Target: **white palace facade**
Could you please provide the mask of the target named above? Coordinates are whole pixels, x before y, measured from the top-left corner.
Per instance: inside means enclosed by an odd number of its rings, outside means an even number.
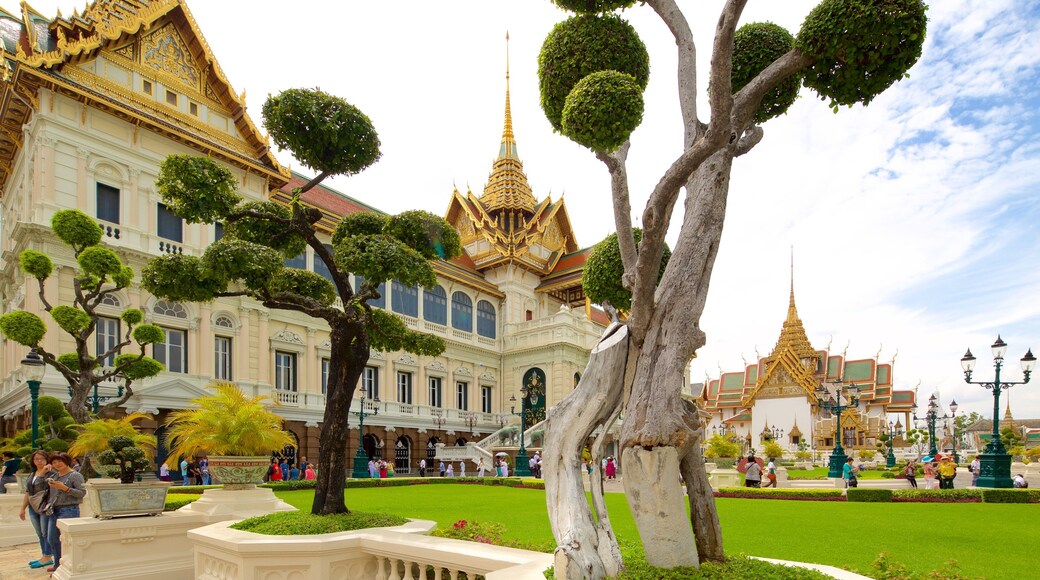
[[[219,234],[217,225],[184,224],[163,206],[154,186],[160,162],[170,154],[210,155],[234,171],[244,198],[288,201],[293,190],[308,179],[281,166],[215,59],[184,0],[96,0],[69,16],[44,17],[23,2],[19,13],[0,11],[0,45],[4,51],[0,78],[0,300],[5,313],[19,308],[43,314],[35,282],[19,271],[17,255],[27,248],[51,255],[57,267],[44,292],[51,304],[70,303],[75,265],[71,252],[49,231],[50,218],[61,209],[76,208],[96,217],[105,232],[104,243],[139,273],[150,258],[171,252],[199,255]],[[410,327],[442,337],[448,350],[431,358],[399,352],[374,352],[361,382],[371,397],[379,396],[378,414],[365,417],[368,452],[398,459],[398,471],[413,468],[420,457],[431,457],[438,442],[452,445],[473,441],[518,420],[510,411],[519,406],[521,381],[538,384],[541,413],[571,391],[607,319],[582,294],[580,276],[588,250],[579,250],[563,200],[534,197],[518,156],[511,123],[507,87],[504,131],[498,155],[482,194],[451,192],[445,217],[460,231],[466,253],[458,259],[435,264],[439,284],[433,288],[409,288],[388,280],[380,306],[398,313]],[[326,323],[289,311],[269,310],[250,298],[223,298],[210,303],[172,303],[157,299],[136,285],[119,294],[107,308],[98,335],[100,342],[119,335],[118,312],[130,305],[144,310],[147,321],[165,328],[166,340],[151,352],[168,370],[139,384],[122,411],[148,413],[143,428],[161,434],[167,413],[184,407],[214,379],[233,380],[244,392],[273,396],[298,444],[288,452],[315,456],[324,407],[324,380],[329,354]],[[29,426],[29,394],[18,365],[27,349],[3,338],[0,360],[0,435],[9,436]],[[344,214],[378,210],[323,186],[305,194],[304,201],[325,213],[319,227],[326,238]],[[72,351],[72,340],[52,324],[43,344],[50,353]],[[41,394],[68,400],[67,384],[51,369],[44,378]],[[287,265],[323,272],[309,250]],[[354,430],[347,453],[352,457],[360,440]]]

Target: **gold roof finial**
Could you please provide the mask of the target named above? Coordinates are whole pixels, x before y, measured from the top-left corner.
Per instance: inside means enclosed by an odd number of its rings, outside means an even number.
[[[513,132],[510,101],[508,44],[509,36],[507,31],[506,38],[506,81],[505,120],[499,155],[495,161],[481,200],[487,212],[492,213],[502,210],[520,210],[526,212],[533,212],[536,202],[517,153],[517,146]]]
[[[790,283],[789,306],[786,320],[783,324],[781,334],[773,351],[770,355],[770,359],[780,354],[786,349],[790,349],[798,358],[814,357],[816,353],[808,339],[805,331],[796,309],[794,291],[794,274],[793,245],[791,251],[791,262],[790,266],[791,276]]]

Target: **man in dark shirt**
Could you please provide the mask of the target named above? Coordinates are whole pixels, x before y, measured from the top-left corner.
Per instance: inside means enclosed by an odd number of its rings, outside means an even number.
[[[4,460],[3,465],[2,475],[0,475],[0,493],[7,493],[6,484],[11,483],[17,483],[16,473],[20,466],[22,460],[10,451],[5,451],[2,455]]]

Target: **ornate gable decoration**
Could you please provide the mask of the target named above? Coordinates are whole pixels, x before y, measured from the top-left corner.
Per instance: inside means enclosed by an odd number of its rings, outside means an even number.
[[[271,340],[286,343],[300,345],[305,345],[305,343],[299,335],[287,329],[283,329],[272,336]]]
[[[167,24],[145,36],[141,42],[142,49],[141,58],[142,64],[173,77],[194,90],[199,90],[202,76],[198,66],[191,56],[185,43],[172,23]]]

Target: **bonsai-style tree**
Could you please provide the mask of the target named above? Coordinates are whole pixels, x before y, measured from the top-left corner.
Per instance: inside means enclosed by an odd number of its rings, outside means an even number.
[[[134,394],[132,383],[136,380],[154,376],[164,369],[159,362],[145,355],[145,346],[164,340],[164,334],[158,326],[143,323],[143,314],[138,308],[126,308],[119,317],[126,326],[125,334],[120,341],[110,346],[103,352],[95,352],[95,334],[99,317],[96,308],[111,294],[129,286],[134,278],[134,269],[123,264],[116,253],[101,245],[102,229],[94,220],[79,210],[61,210],[54,214],[51,223],[53,232],[72,249],[79,271],[73,280],[73,305],[51,305],[44,292],[45,282],[53,272],[54,265],[50,257],[35,250],[24,250],[19,256],[20,267],[25,274],[37,279],[40,299],[44,309],[65,333],[73,339],[76,348],[71,352],[60,354],[48,352],[41,344],[46,332],[46,324],[37,314],[19,310],[0,316],[0,331],[8,338],[22,345],[36,349],[46,363],[59,372],[67,382],[73,393],[67,408],[77,423],[84,424],[92,419],[86,401],[95,385],[108,381],[122,382],[122,395],[112,399],[99,409],[99,415],[122,405]],[[124,351],[135,342],[140,351],[132,354]]]
[[[131,437],[119,435],[112,438],[108,441],[108,448],[97,456],[98,462],[102,465],[118,466],[120,482],[126,484],[134,482],[138,471],[147,470],[151,465],[151,461],[147,458],[144,450],[136,445]]]
[[[170,445],[170,456],[191,458],[201,455],[264,456],[293,443],[292,437],[282,428],[283,418],[268,409],[270,398],[266,396],[248,397],[233,383],[220,382],[214,384],[215,393],[193,399],[191,403],[198,406],[173,412],[168,416],[166,437]]]
[[[919,58],[926,31],[925,5],[919,0],[823,0],[807,16],[797,36],[772,23],[738,24],[747,0],[726,0],[718,18],[706,80],[709,111],[704,117],[698,109],[699,89],[695,40],[686,17],[676,0],[644,0],[639,9],[654,10],[674,38],[678,57],[678,99],[684,134],[683,145],[650,193],[640,221],[644,231],[638,243],[633,235],[626,159],[630,148],[629,136],[642,120],[642,91],[649,79],[649,56],[635,29],[613,11],[634,6],[636,0],[552,0],[554,4],[578,14],[556,26],[545,40],[539,58],[540,103],[554,129],[592,151],[609,171],[622,271],[620,286],[631,292],[631,304],[624,322],[611,325],[591,354],[589,365],[576,389],[548,414],[543,462],[548,510],[557,547],[556,576],[570,578],[615,576],[623,566],[601,491],[593,484],[593,509],[589,507],[574,459],[588,436],[624,412],[619,444],[627,501],[638,527],[648,564],[668,568],[724,558],[721,530],[699,449],[704,433],[696,405],[681,398],[684,369],[707,338],[699,326],[722,233],[733,160],[752,151],[764,136],[762,124],[787,110],[804,84],[834,108],[867,103],[902,77]],[[663,275],[659,273],[666,235],[675,208],[683,208],[682,225]],[[684,501],[690,502],[690,521],[685,521]],[[679,475],[684,479],[689,494],[683,495]]]
[[[330,247],[321,240],[315,226],[323,213],[298,201],[301,195],[329,176],[355,174],[379,159],[379,139],[367,116],[342,99],[317,90],[291,89],[269,98],[263,106],[263,120],[274,141],[319,175],[297,190],[289,207],[272,201],[244,201],[236,192],[237,180],[229,170],[206,157],[170,156],[163,162],[157,187],[165,205],[189,223],[223,222],[225,236],[207,248],[203,256],[171,255],[154,259],[144,271],[143,284],[152,294],[176,301],[206,301],[225,296],[249,296],[269,308],[291,310],[325,321],[330,327],[331,350],[324,417],[319,438],[318,475],[312,513],[327,514],[348,512],[343,495],[347,470],[346,445],[349,435],[346,421],[356,387],[372,348],[384,351],[404,350],[419,355],[438,355],[445,349],[442,339],[409,330],[395,314],[371,307],[368,302],[379,297],[378,285],[392,278],[407,286],[431,287],[437,283],[430,259],[450,259],[462,253],[458,234],[444,219],[424,211],[407,211],[392,217],[362,212],[345,216],[332,233]],[[310,271],[283,267],[285,259],[299,255],[309,245],[316,260],[325,263],[331,281]],[[349,272],[364,278],[356,289],[350,285]]]
[[[927,430],[914,428],[907,431],[904,436],[904,439],[910,446],[912,453],[916,453],[919,460],[926,450],[929,439],[929,435]]]
[[[39,396],[38,403],[39,439],[42,443],[41,448],[48,452],[65,451],[70,451],[70,443],[74,442],[79,434],[75,428],[75,421],[61,401],[54,397],[48,396]],[[0,451],[11,451],[23,458],[23,466],[31,465],[27,458],[33,453],[31,429],[26,429],[9,439],[5,439],[0,446]]]
[[[808,461],[812,459],[812,454],[807,443],[804,440],[799,442],[797,449],[795,453],[795,459],[802,462]]]

